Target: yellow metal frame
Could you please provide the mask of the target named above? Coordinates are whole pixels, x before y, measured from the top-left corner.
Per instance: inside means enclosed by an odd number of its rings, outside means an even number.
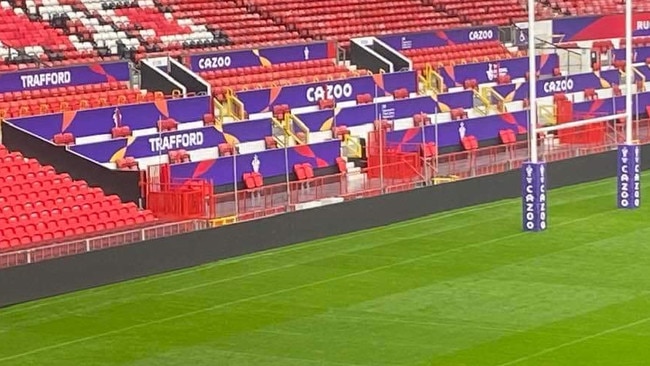
[[[506,112],[505,102],[506,102],[504,97],[498,93],[491,87],[481,87],[481,97],[489,103],[494,109],[500,113]],[[490,101],[494,99],[498,100],[496,104],[494,104]]]
[[[539,105],[538,108],[538,112],[540,124],[547,125],[553,125],[557,124],[557,109],[555,105]]]
[[[474,110],[478,113],[479,113],[483,115],[487,115],[489,112],[491,107],[493,107],[489,100],[486,98],[480,93],[474,89],[472,89],[473,93],[473,95],[479,99],[483,105],[483,106],[474,107]]]
[[[306,124],[296,116],[290,113],[285,113],[284,118],[284,123],[285,129],[291,137],[293,137],[297,144],[308,144],[310,139],[309,137],[310,131]],[[305,134],[305,140],[303,141],[298,138],[295,129],[296,127]]]
[[[434,185],[453,182],[457,181],[459,177],[455,175],[451,175],[449,176],[441,176],[432,178],[432,181]]]
[[[359,139],[348,134],[345,136],[343,141],[347,149],[348,153],[352,152],[352,156],[348,156],[348,157],[357,158],[361,158],[362,156],[362,146],[358,140]]]

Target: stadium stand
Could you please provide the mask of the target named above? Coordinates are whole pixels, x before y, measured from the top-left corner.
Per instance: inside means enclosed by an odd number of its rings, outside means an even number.
[[[95,108],[151,101],[165,96],[160,93],[142,91],[138,89],[129,89],[125,83],[109,82],[76,86],[60,87],[49,89],[47,88],[29,91],[0,93],[0,118],[11,118],[78,110],[82,109]]]
[[[620,13],[624,12],[625,3],[623,1],[615,0],[552,0],[547,2],[550,6],[550,7],[564,15],[586,15],[603,14]],[[635,12],[650,11],[650,4],[646,2],[633,2],[633,7]]]
[[[404,55],[412,59],[415,69],[421,70],[428,64],[436,67],[453,65],[459,63],[484,62],[511,58],[514,56],[500,41],[488,41],[475,43],[451,45],[439,47],[403,50]]]
[[[349,77],[369,74],[364,70],[352,71],[346,67],[338,64],[332,59],[323,59],[277,64],[266,66],[239,68],[202,72],[198,75],[210,82],[213,88],[213,94],[221,100],[227,87],[235,92],[245,90],[300,84],[330,80],[344,79]]]
[[[44,245],[67,240],[76,236],[87,236],[113,230],[127,228],[155,221],[152,212],[139,210],[134,203],[123,204],[117,196],[106,196],[101,189],[89,187],[85,181],[76,181],[66,174],[57,174],[51,166],[42,166],[36,159],[26,159],[20,152],[10,152],[0,144],[0,200],[2,208],[0,215],[0,250],[23,248],[30,246]]]

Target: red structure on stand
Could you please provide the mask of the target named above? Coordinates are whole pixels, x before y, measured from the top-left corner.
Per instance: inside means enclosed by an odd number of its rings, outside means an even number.
[[[586,125],[557,131],[557,136],[562,144],[599,144],[606,140],[606,122],[598,122]],[[595,115],[587,115],[575,116],[573,110],[573,103],[562,94],[555,96],[555,105],[558,124],[568,123],[583,119],[588,119],[596,117]]]

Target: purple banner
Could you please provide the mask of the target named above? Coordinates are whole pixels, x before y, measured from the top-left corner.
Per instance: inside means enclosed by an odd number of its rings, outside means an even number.
[[[204,127],[204,128],[169,132],[132,138],[122,138],[86,144],[69,146],[70,150],[99,163],[115,162],[120,159],[127,157],[142,158],[167,154],[168,151],[182,149],[190,151],[210,147],[215,147],[220,143],[226,142],[226,136],[214,127]]]
[[[573,104],[574,119],[577,120],[584,119],[590,116],[595,117],[610,115],[618,113],[623,113],[625,109],[625,96],[621,96],[619,97],[599,99],[592,101],[587,101]],[[650,92],[645,92],[643,93],[638,93],[633,96],[633,104],[632,111],[635,116],[644,116],[647,112],[645,107],[650,106]]]
[[[207,54],[200,54],[192,55],[189,59],[191,70],[199,72],[213,70],[260,66],[269,66],[275,64],[332,58],[336,56],[334,47],[327,42],[315,42],[317,43],[300,44],[296,44],[285,46],[220,52]]]
[[[376,37],[394,49],[400,51],[402,50],[438,47],[455,44],[462,44],[489,41],[499,41],[499,31],[497,27],[490,26],[486,27],[482,27],[444,30],[392,35],[384,35]]]
[[[510,129],[519,134],[524,134],[527,130],[527,111],[516,112],[470,119],[440,123],[436,125],[432,125],[391,132],[387,132],[387,141],[398,146],[404,151],[415,151],[420,143],[430,142],[434,142],[440,147],[459,146],[463,137],[473,135],[480,141],[499,138],[499,131],[506,129]]]
[[[450,66],[446,66],[438,70],[444,81],[446,87],[455,87],[464,85],[465,80],[471,79],[475,79],[480,83],[495,82],[500,74],[507,74],[514,78],[521,78],[525,76],[529,68],[527,57],[520,58],[506,59],[496,62],[489,62],[465,64]],[[546,54],[537,56],[537,68],[542,75],[552,75],[555,68],[559,67],[559,58],[557,54]]]
[[[650,67],[645,64],[643,65],[634,66],[637,71],[641,74],[642,74],[645,79],[646,80],[650,80]],[[635,74],[635,81],[641,80],[642,79],[637,73],[633,73]],[[621,83],[622,86],[625,83]]]
[[[239,143],[264,140],[266,136],[270,136],[273,134],[272,129],[272,119],[263,119],[259,120],[242,121],[223,124],[223,131],[226,138],[230,143]]]
[[[583,91],[590,88],[596,89],[609,88],[614,84],[620,84],[621,73],[617,70],[606,70],[608,71],[593,72],[545,79],[537,81],[537,96],[542,97],[551,96],[558,93],[570,93]],[[506,102],[527,99],[529,95],[529,83],[525,82],[517,85],[511,84],[492,87],[499,95],[503,96]]]
[[[523,230],[529,232],[534,232],[546,230],[547,224],[547,216],[546,211],[547,207],[546,190],[546,166],[544,162],[535,163],[527,162],[522,165],[522,222]]]
[[[314,105],[321,99],[333,99],[337,101],[347,101],[356,99],[357,95],[366,93],[379,96],[388,95],[398,89],[405,88],[410,92],[417,92],[417,79],[414,71],[385,74],[378,74],[341,80],[336,80],[325,82],[296,85],[238,92],[237,96],[243,104],[246,111],[250,114],[270,111],[274,105],[288,104],[292,108]]]
[[[624,14],[613,14],[609,15],[576,17],[568,18],[556,18],[552,20],[553,35],[562,35],[562,42],[571,42],[587,40],[595,40],[625,37],[625,19]],[[650,13],[633,13],[633,36],[650,36]]]
[[[128,62],[112,62],[114,63],[95,64],[54,68],[47,68],[7,73],[0,73],[0,92],[8,92],[29,90],[46,89],[61,87],[83,85],[117,81],[121,82],[130,80],[130,73]]]
[[[620,145],[618,149],[617,160],[618,164],[617,177],[617,200],[618,208],[623,209],[635,209],[640,207],[641,194],[640,179],[641,170],[640,169],[640,162],[641,154],[639,145]]]
[[[231,184],[235,182],[241,182],[243,174],[256,171],[260,173],[266,178],[286,175],[288,165],[289,173],[293,173],[294,164],[310,163],[315,168],[333,167],[336,163],[336,158],[340,156],[340,141],[336,140],[316,144],[295,146],[287,149],[277,149],[261,151],[256,153],[244,154],[236,156],[236,170],[234,166],[233,157],[221,157],[217,159],[181,164],[171,165],[171,179],[206,179],[217,185]],[[233,177],[233,170],[237,171]]]
[[[210,113],[210,100],[209,95],[189,98],[175,99],[163,99],[148,103],[133,104],[102,108],[75,111],[13,119],[9,122],[45,139],[50,140],[58,133],[66,132],[71,133],[76,137],[110,134],[112,128],[117,125],[130,127],[132,131],[142,129],[155,128],[160,119],[171,118],[180,123],[200,121],[205,113]]]
[[[650,47],[634,47],[632,55],[633,63],[638,63],[645,62],[650,56]],[[612,54],[613,60],[625,60],[625,56],[626,48],[621,48],[612,50]]]
[[[300,114],[296,116],[312,131],[323,131],[331,129],[334,125],[356,126],[368,123],[372,123],[379,118],[391,120],[411,117],[416,114],[427,113],[447,112],[455,108],[473,108],[473,91],[462,91],[462,92],[441,94],[436,97],[424,96],[381,103],[361,105],[343,108],[334,111],[327,110]]]

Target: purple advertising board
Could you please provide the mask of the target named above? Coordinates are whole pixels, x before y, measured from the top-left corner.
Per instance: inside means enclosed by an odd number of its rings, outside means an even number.
[[[462,120],[451,121],[423,127],[416,127],[404,130],[388,132],[386,137],[388,142],[394,145],[404,151],[413,151],[417,149],[419,144],[429,142],[434,142],[440,147],[459,146],[463,137],[473,135],[480,141],[492,139],[498,139],[500,130],[510,129],[519,134],[524,134],[527,130],[527,111],[519,111],[517,112],[509,113]]]
[[[495,82],[500,74],[507,74],[514,78],[521,78],[525,76],[529,69],[528,58],[522,57],[502,60],[493,62],[488,62],[465,64],[441,67],[438,71],[443,79],[444,83],[448,88],[460,86],[464,85],[465,80],[471,79],[475,79],[480,83]],[[541,75],[552,75],[555,68],[559,67],[559,58],[557,54],[546,54],[537,56],[537,67]]]
[[[577,120],[584,119],[590,117],[597,117],[625,112],[625,96],[620,96],[618,97],[598,99],[593,101],[586,101],[573,104],[574,119]],[[636,93],[632,99],[633,104],[632,111],[635,116],[643,115],[647,114],[646,107],[650,105],[650,92]]]
[[[127,157],[139,158],[143,158],[160,155],[164,155],[173,150],[183,149],[188,151],[211,147],[215,147],[220,143],[226,142],[225,135],[214,127],[203,127],[205,128],[174,131],[150,135],[115,139],[92,143],[70,146],[69,150],[96,162],[101,163],[115,162],[120,159]]]
[[[210,113],[210,96],[197,96],[199,97],[172,99],[162,99],[154,102],[124,105],[103,108],[82,110],[12,119],[11,123],[29,132],[48,140],[52,139],[54,135],[65,132],[71,133],[76,137],[81,137],[106,134],[110,134],[111,129],[117,125],[130,127],[132,131],[156,127],[159,119],[172,118],[180,123],[200,121],[205,113]]]
[[[73,66],[54,68],[46,68],[13,72],[0,73],[0,92],[7,92],[22,91],[92,84],[110,82],[124,82],[130,80],[130,72],[128,62],[112,62],[110,63],[98,63],[86,65]]]
[[[546,211],[547,207],[546,174],[546,166],[544,162],[538,162],[534,163],[526,162],[522,166],[522,226],[524,231],[532,231],[532,232],[545,230],[547,226],[547,216]]]
[[[641,155],[640,147],[637,145],[619,145],[617,157],[617,200],[618,208],[623,209],[635,209],[640,207],[641,199],[641,185],[640,181],[641,169],[640,163]]]
[[[113,162],[125,157],[144,158],[167,153],[172,150],[184,149],[188,151],[212,147],[216,147],[221,143],[228,142],[233,144],[261,140],[272,134],[271,119],[244,121],[226,124],[221,129],[215,126],[210,126],[201,128],[175,131],[128,138],[122,138],[71,146],[70,150],[99,163]]]
[[[583,91],[591,88],[595,89],[610,88],[614,84],[620,84],[621,73],[617,70],[608,70],[606,71],[594,72],[564,76],[545,79],[537,81],[537,97],[544,97],[551,96],[558,93],[570,93]],[[507,101],[505,102],[527,99],[529,95],[529,83],[525,82],[517,85],[512,84],[496,86],[492,88]]]
[[[320,99],[333,99],[337,101],[348,101],[356,99],[357,95],[367,93],[376,96],[390,95],[395,90],[405,88],[410,92],[416,92],[418,89],[416,73],[412,70],[407,72],[389,73],[322,82],[287,86],[279,86],[270,88],[238,92],[237,97],[242,102],[247,113],[251,114],[271,111],[273,106],[287,104],[292,108],[303,107],[317,104]]]
[[[650,68],[648,65],[644,64],[645,65],[640,65],[634,66],[637,71],[646,79],[644,80],[650,80]],[[635,81],[642,79],[636,72],[635,74]],[[625,83],[620,83],[623,84]]]
[[[462,44],[489,41],[495,41],[499,40],[499,31],[497,26],[488,26],[484,27],[453,29],[391,35],[384,35],[376,37],[397,51],[412,49],[416,49],[438,47],[456,44]]]
[[[283,176],[287,174],[287,167],[289,173],[293,173],[293,166],[297,164],[308,163],[315,168],[324,168],[334,166],[336,162],[336,158],[340,156],[340,141],[335,140],[315,144],[295,146],[287,149],[275,149],[240,155],[189,163],[171,165],[171,179],[205,179],[210,181],[215,185],[223,185],[241,181],[243,174],[257,170],[266,178],[277,176]]]
[[[625,36],[625,19],[624,14],[615,14],[595,16],[571,17],[553,18],[552,29],[554,35],[562,36],[562,42],[571,42],[587,40],[595,40],[615,38],[621,38]],[[633,36],[650,36],[650,13],[644,13],[636,12],[632,14],[633,18]]]
[[[634,47],[633,50],[632,57],[633,63],[641,63],[641,62],[645,63],[648,58],[650,58],[650,47]],[[613,60],[625,60],[625,56],[626,48],[620,48],[618,49],[613,49],[612,54]]]
[[[191,70],[197,72],[226,69],[231,69],[244,67],[267,66],[282,63],[298,62],[311,60],[315,60],[335,57],[335,48],[327,42],[313,42],[315,43],[294,44],[290,45],[264,48],[217,52],[215,53],[197,54],[190,56],[189,61]]]
[[[473,108],[473,91],[462,91],[461,92],[441,94],[435,97],[427,96],[397,100],[381,103],[360,105],[332,110],[325,110],[300,114],[296,116],[312,131],[324,131],[336,126],[344,125],[350,127],[370,123],[379,118],[391,120],[411,117],[416,114],[427,113],[447,112],[455,108]]]

